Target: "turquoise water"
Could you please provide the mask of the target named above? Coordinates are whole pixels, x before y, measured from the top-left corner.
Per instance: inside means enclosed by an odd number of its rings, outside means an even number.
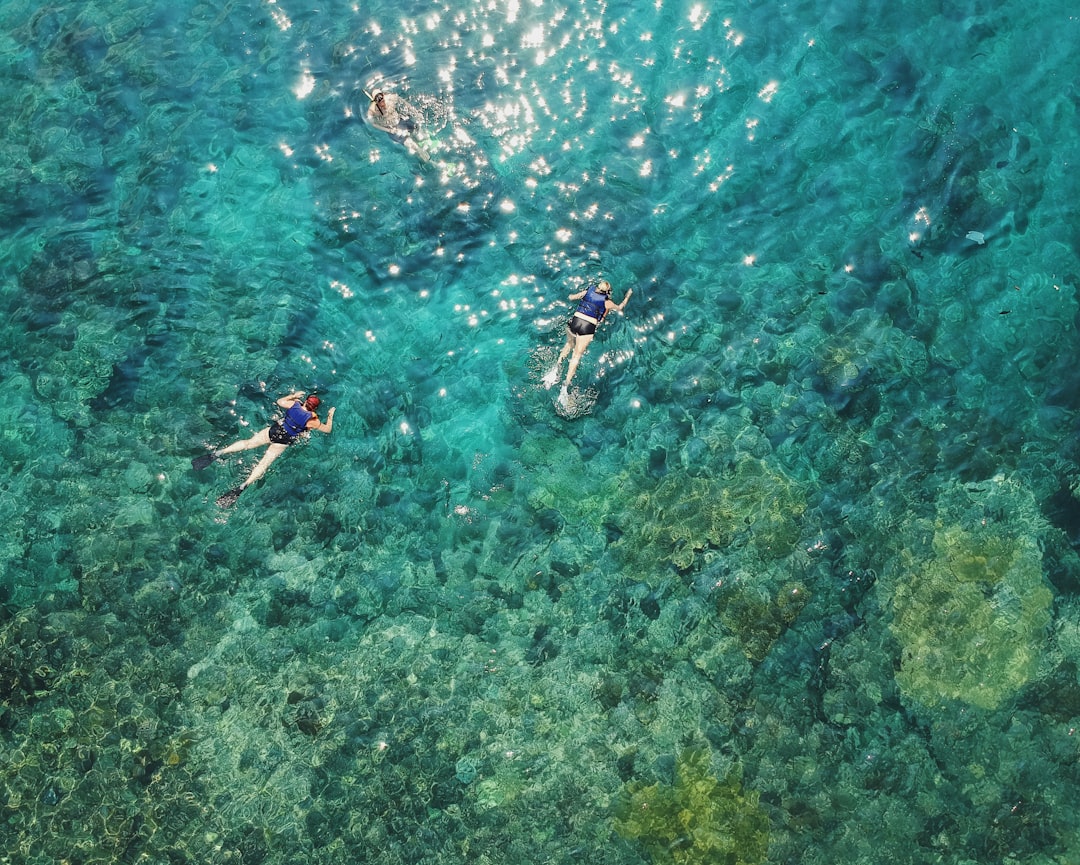
[[[3,218],[0,359],[8,409],[0,440],[0,698],[0,863],[266,863],[1070,863],[1080,858],[1080,475],[1076,467],[1078,13],[1066,2],[542,3],[366,4],[102,2],[43,4],[0,4]],[[193,473],[190,459],[268,425],[278,395],[317,390],[337,410],[332,434],[293,447],[228,511],[214,501],[248,474],[257,450]],[[562,343],[570,293],[600,275],[634,298],[603,327],[581,364],[566,411],[540,383]],[[403,94],[439,144],[429,167],[364,122],[367,88]]]

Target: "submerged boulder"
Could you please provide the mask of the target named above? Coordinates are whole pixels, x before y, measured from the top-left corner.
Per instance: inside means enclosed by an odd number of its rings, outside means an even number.
[[[993,710],[1018,692],[1036,673],[1052,616],[1052,593],[1043,573],[1039,532],[1045,527],[1030,493],[1016,482],[996,477],[993,481],[952,490],[939,500],[937,516],[932,526],[917,520],[914,531],[932,529],[930,544],[916,544],[902,555],[893,595],[891,631],[901,645],[902,657],[896,680],[904,695],[930,707],[952,699]]]

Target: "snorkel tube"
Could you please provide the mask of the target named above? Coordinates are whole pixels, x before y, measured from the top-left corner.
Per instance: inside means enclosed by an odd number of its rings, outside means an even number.
[[[373,95],[365,88],[361,88],[366,97],[368,98],[370,103],[374,103],[378,109],[380,114],[385,114],[381,106],[378,106],[377,101],[378,97],[382,94],[382,91],[378,91]]]

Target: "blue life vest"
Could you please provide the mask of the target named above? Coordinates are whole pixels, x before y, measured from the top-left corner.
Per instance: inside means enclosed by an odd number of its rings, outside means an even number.
[[[285,416],[280,424],[290,437],[294,438],[306,430],[306,426],[309,420],[314,416],[312,412],[308,412],[301,403],[297,402],[292,405],[286,412]]]
[[[588,284],[585,296],[580,300],[577,312],[595,319],[597,322],[601,321],[606,312],[606,303],[609,295],[599,292],[596,284]]]

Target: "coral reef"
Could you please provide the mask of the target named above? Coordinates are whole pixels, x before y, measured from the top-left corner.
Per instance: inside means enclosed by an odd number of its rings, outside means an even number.
[[[813,595],[799,582],[789,582],[772,593],[760,594],[755,589],[737,583],[730,590],[718,592],[717,609],[721,623],[735,635],[748,660],[759,662],[765,658],[773,644],[796,619],[811,599]]]
[[[1080,512],[1076,495],[1077,235],[1075,42],[1061,4],[875,4],[872,28],[862,4],[733,4],[583,4],[570,15],[533,2],[375,16],[366,4],[50,3],[0,3],[0,215],[0,374],[7,388],[0,462],[0,862],[30,865],[414,865],[721,863],[1058,865],[1080,861]],[[264,427],[281,392],[318,389],[339,410],[333,436],[293,447],[232,511],[213,505],[258,459],[253,452],[192,472],[190,458]],[[574,379],[591,412],[558,412],[541,379],[565,340],[566,295],[599,271],[635,297],[605,322]],[[363,88],[384,81],[439,115],[448,165],[424,167],[362,122]]]
[[[627,784],[616,810],[615,827],[621,836],[638,841],[648,852],[653,862],[677,865],[709,865],[718,861],[734,865],[756,865],[764,861],[768,849],[769,821],[756,792],[743,790],[739,770],[729,769],[722,781],[712,773],[710,750],[703,747],[689,747],[676,757],[672,783],[632,781]]]
[[[646,567],[645,562],[667,562],[681,571],[691,568],[703,550],[747,545],[764,562],[790,555],[799,538],[805,503],[797,486],[783,471],[760,459],[745,455],[732,466],[712,473],[715,462],[700,467],[701,474],[689,476],[674,471],[656,483],[638,479],[638,493],[631,499],[629,511],[620,522],[627,530],[617,545],[624,558],[641,566],[641,573],[655,572],[657,566]]]
[[[904,553],[892,599],[893,618],[889,628],[903,647],[897,680],[905,694],[932,707],[944,700],[958,700],[991,710],[1016,694],[1036,674],[1051,618],[1053,595],[1043,576],[1042,553],[1036,533],[1045,529],[1031,495],[1018,482],[998,477],[963,490],[955,488],[942,494],[933,525],[916,524],[915,531],[931,532],[931,540]]]

